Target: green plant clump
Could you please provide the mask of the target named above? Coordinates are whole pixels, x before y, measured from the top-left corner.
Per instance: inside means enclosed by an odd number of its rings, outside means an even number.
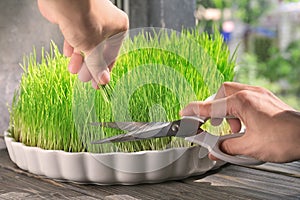
[[[15,140],[30,146],[36,146],[45,149],[53,149],[71,152],[112,152],[116,151],[129,152],[148,150],[159,150],[174,147],[184,147],[192,145],[182,139],[174,138],[153,139],[131,142],[97,145],[92,145],[91,141],[122,133],[118,130],[93,126],[91,122],[100,121],[104,122],[111,121],[169,121],[179,119],[179,111],[191,101],[203,100],[216,92],[222,82],[233,80],[235,63],[234,56],[230,58],[230,53],[220,34],[216,32],[212,35],[195,31],[184,31],[180,34],[174,31],[166,32],[161,31],[153,34],[142,32],[131,39],[126,38],[121,49],[120,54],[111,73],[111,83],[95,91],[89,84],[79,82],[76,76],[70,74],[67,69],[68,59],[61,54],[55,44],[51,44],[50,54],[42,52],[41,62],[37,63],[35,51],[25,59],[22,66],[24,70],[19,89],[15,93],[11,109],[11,116],[10,131]]]

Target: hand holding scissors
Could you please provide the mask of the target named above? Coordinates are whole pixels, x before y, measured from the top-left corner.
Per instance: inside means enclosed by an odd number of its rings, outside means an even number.
[[[258,165],[264,163],[251,157],[239,156],[233,156],[225,153],[220,150],[220,144],[223,140],[231,138],[240,137],[244,134],[242,133],[238,133],[222,136],[216,136],[209,133],[201,128],[201,127],[209,118],[204,118],[192,116],[187,116],[179,120],[171,122],[107,122],[93,123],[93,125],[99,125],[105,127],[116,128],[122,130],[129,131],[125,134],[122,134],[92,142],[94,144],[100,144],[112,142],[119,142],[134,141],[146,139],[168,137],[172,136],[185,138],[186,140],[200,145],[208,149],[211,154],[216,157],[227,162],[240,165]],[[224,117],[227,118],[233,118],[231,117]]]

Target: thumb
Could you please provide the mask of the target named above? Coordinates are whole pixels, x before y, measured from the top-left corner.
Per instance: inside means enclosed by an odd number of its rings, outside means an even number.
[[[247,138],[246,135],[243,135],[243,136],[236,138],[227,139],[223,141],[220,145],[220,149],[221,151],[230,155],[243,155],[245,154],[247,149],[249,149],[249,142],[247,142]]]
[[[105,41],[103,41],[95,47],[92,51],[88,53],[84,60],[88,70],[89,70],[90,73],[96,84],[100,84],[103,85],[108,83],[110,79],[110,75],[108,66],[103,56],[103,50],[105,43]]]

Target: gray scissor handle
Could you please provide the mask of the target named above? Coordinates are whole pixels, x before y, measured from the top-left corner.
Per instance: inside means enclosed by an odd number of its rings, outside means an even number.
[[[218,140],[216,145],[212,148],[210,153],[214,156],[220,159],[233,164],[242,165],[260,165],[264,163],[265,162],[256,159],[252,157],[239,155],[233,156],[225,153],[220,150],[220,145],[224,140],[232,138],[240,137],[244,134],[242,133],[234,133],[236,134],[231,134],[223,136],[220,136],[219,140]]]
[[[233,138],[240,137],[244,134],[242,133],[238,133],[222,136],[215,136],[209,133],[204,131],[194,136],[184,138],[189,141],[200,145],[208,149],[209,152],[214,156],[219,159],[233,164],[242,165],[259,165],[265,163],[252,157],[251,157],[239,155],[234,155],[236,156],[230,155],[225,153],[220,150],[220,146],[221,142],[227,139]]]

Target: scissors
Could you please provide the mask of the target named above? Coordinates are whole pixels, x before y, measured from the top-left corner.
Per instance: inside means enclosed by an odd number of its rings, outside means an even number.
[[[215,136],[204,130],[200,127],[210,118],[205,117],[191,116],[186,116],[181,119],[171,122],[97,122],[90,124],[92,125],[113,128],[122,130],[127,131],[127,133],[114,136],[107,138],[102,139],[92,142],[92,144],[101,144],[115,142],[119,142],[134,141],[146,139],[168,137],[174,136],[183,138],[188,141],[197,144],[206,148],[211,154],[219,159],[233,164],[242,165],[259,165],[265,163],[263,162],[251,157],[238,155],[234,156],[225,153],[220,150],[220,146],[221,142],[225,140],[230,138],[234,138],[243,136],[243,133],[237,133],[221,136]],[[233,118],[235,117],[227,116],[226,118]]]

